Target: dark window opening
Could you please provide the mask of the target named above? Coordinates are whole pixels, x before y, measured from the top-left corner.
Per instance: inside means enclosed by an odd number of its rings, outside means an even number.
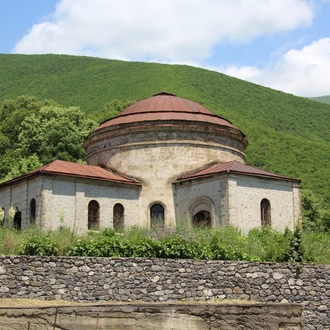
[[[164,226],[164,208],[162,205],[158,204],[155,204],[151,207],[150,212],[151,224],[151,228],[155,228],[157,226]]]
[[[268,199],[263,199],[261,202],[260,206],[261,212],[261,225],[264,226],[271,226],[271,210],[270,203]]]
[[[193,217],[193,227],[202,228],[210,228],[211,226],[211,216],[210,212],[204,210],[197,212]]]
[[[124,228],[124,208],[122,204],[118,203],[114,205],[113,212],[113,229],[116,231],[122,231]]]
[[[32,200],[31,198],[30,205],[30,221],[31,223],[35,223],[36,215],[36,202],[34,198]]]
[[[21,230],[22,215],[20,211],[16,211],[13,222],[14,228],[18,230]]]
[[[89,202],[88,209],[88,229],[91,230],[99,230],[99,221],[100,211],[100,207],[98,202],[94,200],[93,200]]]

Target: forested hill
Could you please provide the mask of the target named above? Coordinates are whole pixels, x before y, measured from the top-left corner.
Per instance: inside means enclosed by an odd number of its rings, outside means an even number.
[[[246,152],[248,164],[281,174],[302,180],[302,186],[311,190],[330,201],[330,105],[280,92],[215,72],[189,66],[119,61],[95,58],[61,55],[9,55],[1,54],[0,59],[0,101],[26,94],[43,99],[52,99],[64,106],[79,106],[87,115],[96,116],[106,103],[116,99],[120,101],[136,101],[164,90],[200,103],[215,113],[228,119],[246,134],[249,144]]]
[[[330,104],[330,95],[325,95],[327,96],[311,97],[309,99],[316,101],[325,103]]]

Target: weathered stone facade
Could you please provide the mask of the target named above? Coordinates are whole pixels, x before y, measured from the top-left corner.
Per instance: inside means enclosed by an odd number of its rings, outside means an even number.
[[[181,184],[176,183],[175,190],[176,198],[175,202],[176,218],[182,220],[184,218],[188,226],[191,225],[189,219],[200,210],[208,210],[212,215],[213,226],[232,225],[241,229],[243,233],[247,234],[249,230],[260,226],[260,201],[265,198],[270,201],[272,208],[272,228],[280,231],[284,231],[286,227],[293,229],[300,216],[300,195],[299,186],[294,182],[280,182],[263,178],[254,178],[230,174],[224,174],[216,177],[199,179],[190,182],[188,181]]]
[[[38,170],[0,185],[0,209],[4,208],[6,221],[10,222],[9,209],[21,215],[15,226],[26,229],[32,217],[45,230],[66,226],[78,233],[83,233],[90,229],[88,222],[96,220],[98,228],[113,228],[116,221],[114,205],[120,204],[123,211],[120,216],[126,227],[136,225],[148,228],[160,220],[162,225],[175,227],[179,221],[189,227],[205,224],[212,227],[224,225],[234,225],[246,233],[252,228],[267,224],[275,229],[283,231],[286,227],[293,229],[300,216],[299,180],[292,179],[245,165],[245,149],[248,143],[243,133],[227,120],[217,116],[197,103],[166,93],[160,93],[148,99],[140,101],[130,106],[117,116],[103,123],[89,135],[84,145],[87,153],[87,165],[81,166],[73,163],[54,161],[49,167]],[[90,202],[97,203],[97,209],[89,209]],[[268,206],[262,206],[264,200]]]
[[[257,263],[222,261],[208,261],[130,258],[111,258],[51,257],[35,257],[17,256],[6,257],[2,256],[0,260],[0,298],[34,298],[50,300],[59,299],[86,302],[99,302],[106,301],[129,302],[139,301],[150,302],[201,301],[212,301],[212,299],[240,299],[257,302],[270,303],[296,303],[302,306],[307,330],[316,330],[330,329],[330,267],[323,265],[304,265],[269,263]]]
[[[35,199],[37,212],[34,220],[45,230],[54,230],[60,227],[66,227],[79,234],[87,232],[88,205],[91,200],[97,200],[101,209],[99,220],[101,228],[113,228],[113,208],[116,203],[125,201],[126,226],[131,226],[135,225],[134,219],[138,205],[139,187],[130,187],[117,183],[106,182],[94,180],[89,180],[81,178],[65,177],[57,175],[56,178],[44,176],[40,176],[27,184],[25,181],[18,185],[9,186],[8,188],[0,193],[1,201],[1,205],[6,211],[5,216],[9,217],[9,210],[12,205],[22,212],[22,219],[21,228],[24,229],[30,225],[30,204],[32,199]]]

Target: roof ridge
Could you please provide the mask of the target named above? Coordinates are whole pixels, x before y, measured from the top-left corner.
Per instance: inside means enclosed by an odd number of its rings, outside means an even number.
[[[153,95],[153,96],[164,95],[173,96],[177,97],[177,95],[164,91],[161,92]]]
[[[196,171],[185,176],[179,178],[175,181],[178,182],[192,180],[199,178],[203,178],[212,176],[223,173],[230,173],[244,175],[260,177],[265,177],[280,180],[295,181],[300,182],[300,180],[291,178],[271,172],[243,163],[233,160],[234,161],[224,162],[212,165]],[[230,165],[227,168],[226,165]]]
[[[57,175],[77,177],[98,180],[114,182],[125,184],[138,185],[142,185],[139,181],[133,178],[126,177],[120,174],[115,173],[109,169],[105,169],[97,165],[83,164],[62,160],[57,159],[49,163],[27,173],[21,175],[11,180],[1,183],[0,186],[4,185],[37,175],[43,175],[47,174],[52,175]]]

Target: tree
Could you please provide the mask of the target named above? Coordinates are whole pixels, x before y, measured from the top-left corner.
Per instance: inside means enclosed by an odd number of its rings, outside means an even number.
[[[58,106],[55,102],[47,100],[41,101],[36,98],[27,96],[22,96],[14,100],[8,100],[4,101],[0,110],[0,181],[6,181],[36,168],[57,159],[72,161],[85,162],[85,151],[83,148],[83,143],[88,135],[96,126],[96,122],[88,118],[76,107],[65,108]]]
[[[23,174],[31,171],[41,166],[42,166],[42,164],[39,159],[37,155],[32,155],[25,158],[21,158],[16,161],[11,161],[11,166],[9,172],[7,171],[6,175],[3,178],[0,182],[3,181],[7,181],[19,176]]]
[[[106,120],[110,119],[118,115],[123,110],[130,105],[134,103],[135,102],[130,101],[122,102],[116,99],[105,104],[101,113],[97,116],[95,116],[95,120],[98,122],[102,122]]]
[[[19,96],[16,100],[10,99],[5,100],[2,104],[0,108],[0,155],[6,153],[10,149],[15,150],[17,141],[21,128],[20,123],[28,116],[38,113],[43,106],[56,105],[55,101],[49,100],[40,100],[35,97],[31,96],[23,95],[24,96]]]
[[[18,138],[18,147],[23,157],[25,157],[33,154],[37,155],[43,164],[48,163],[56,159],[71,161],[78,161],[83,162],[85,159],[85,151],[83,148],[83,144],[88,134],[96,127],[96,123],[92,120],[87,118],[77,107],[64,108],[57,106],[52,106],[48,107],[43,107],[38,113],[25,118],[21,125],[21,131]]]
[[[315,196],[311,191],[307,190],[303,190],[302,194],[303,224],[304,229],[309,229],[315,231],[330,231],[330,209],[328,204],[324,200],[320,198]]]

